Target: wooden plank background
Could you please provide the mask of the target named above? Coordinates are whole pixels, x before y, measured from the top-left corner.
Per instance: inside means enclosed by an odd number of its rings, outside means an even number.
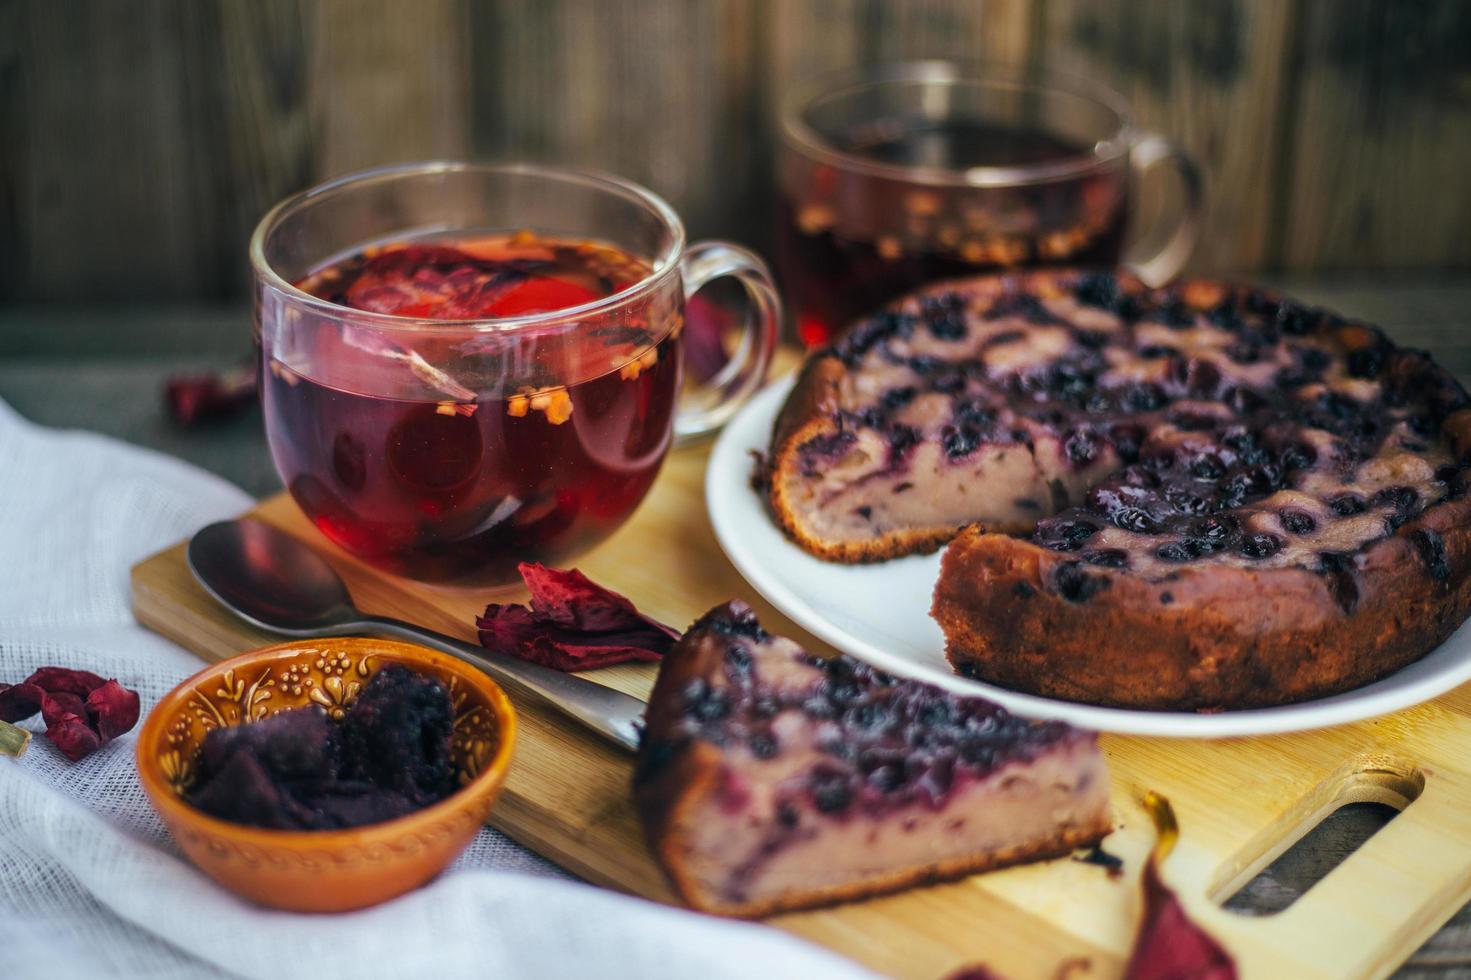
[[[320,178],[365,166],[436,156],[551,159],[617,171],[651,186],[675,202],[696,236],[727,235],[763,248],[768,244],[774,109],[794,79],[858,64],[922,57],[996,60],[1062,69],[1117,86],[1134,101],[1140,122],[1182,140],[1210,175],[1208,233],[1194,267],[1215,272],[1466,271],[1471,264],[1471,4],[1456,0],[701,0],[0,0],[0,302],[234,301],[245,295],[244,241],[256,218],[275,200]]]

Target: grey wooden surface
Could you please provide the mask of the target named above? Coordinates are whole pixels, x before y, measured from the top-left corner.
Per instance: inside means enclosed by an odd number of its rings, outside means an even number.
[[[1214,270],[1471,270],[1471,183],[1463,178],[1471,137],[1471,5],[1459,0],[752,0],[0,0],[0,300],[201,300],[243,297],[247,282],[239,257],[252,225],[274,201],[321,179],[363,167],[434,157],[515,157],[599,167],[645,183],[671,200],[696,236],[732,237],[762,247],[773,229],[764,201],[771,186],[776,107],[795,82],[850,66],[923,58],[1010,63],[1066,72],[1119,89],[1134,102],[1139,124],[1178,139],[1206,170],[1208,237],[1196,252],[1195,268]]]
[[[266,451],[258,411],[188,431],[171,424],[163,410],[163,381],[176,372],[232,366],[249,355],[248,312],[238,308],[165,307],[128,310],[0,308],[0,397],[27,417],[42,424],[94,430],[189,460],[262,497],[281,488]],[[1471,277],[1388,282],[1312,279],[1272,282],[1304,300],[1383,326],[1398,342],[1428,349],[1471,386]],[[1385,822],[1385,811],[1369,804],[1341,809],[1227,904],[1241,914],[1269,914],[1286,906]],[[1464,908],[1395,975],[1416,980],[1471,978],[1471,907]]]

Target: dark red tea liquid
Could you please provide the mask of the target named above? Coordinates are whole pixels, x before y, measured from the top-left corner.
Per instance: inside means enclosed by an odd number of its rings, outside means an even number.
[[[993,188],[940,188],[799,160],[790,162],[779,204],[777,253],[783,288],[794,316],[799,340],[809,345],[825,344],[856,318],[925,283],[1011,267],[1053,265],[1112,267],[1119,262],[1127,217],[1125,176],[1122,171],[1093,171],[1064,178]],[[850,130],[838,148],[856,156],[884,164],[952,170],[974,167],[1025,167],[1087,157],[1089,150],[1040,130],[985,124],[918,125],[884,118]]]
[[[678,320],[632,305],[536,336],[513,332],[502,337],[462,328],[418,332],[381,331],[330,323],[293,338],[290,351],[265,349],[262,391],[265,420],[275,464],[294,499],[322,532],[349,551],[389,571],[420,579],[489,584],[516,582],[519,561],[558,563],[605,538],[627,518],[649,489],[668,448],[680,373]],[[648,264],[606,246],[522,236],[411,243],[370,250],[319,270],[297,285],[306,291],[351,308],[433,319],[502,317],[565,309],[612,295],[645,277]]]

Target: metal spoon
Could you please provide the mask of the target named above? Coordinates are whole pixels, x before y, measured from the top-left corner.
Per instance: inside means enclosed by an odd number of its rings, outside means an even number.
[[[538,697],[608,739],[629,750],[636,749],[645,704],[638,699],[587,680],[482,648],[404,621],[363,614],[354,605],[342,578],[313,548],[273,526],[250,518],[211,524],[194,535],[187,548],[188,566],[207,592],[242,619],[264,629],[298,638],[374,633],[410,640],[436,649],[470,663],[509,687]]]

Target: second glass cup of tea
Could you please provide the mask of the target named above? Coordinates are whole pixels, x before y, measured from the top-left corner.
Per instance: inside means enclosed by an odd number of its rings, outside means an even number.
[[[966,71],[948,62],[898,64],[818,83],[795,93],[783,108],[779,171],[778,271],[802,341],[823,344],[860,316],[929,281],[1037,264],[1112,267],[1124,262],[1154,286],[1177,275],[1194,246],[1201,198],[1199,175],[1188,159],[1165,138],[1133,129],[1125,99],[1104,87],[1056,75],[1007,70]],[[1135,179],[1158,164],[1172,165],[1182,184],[1180,213],[1145,237],[1163,243],[1146,255],[1123,255]]]
[[[328,538],[371,564],[413,578],[489,586],[518,581],[517,563],[569,561],[616,530],[644,498],[672,442],[713,431],[760,386],[768,369],[780,320],[779,301],[764,263],[742,248],[716,241],[687,245],[680,219],[662,199],[642,188],[611,176],[525,165],[430,163],[373,170],[335,180],[282,202],[263,219],[251,240],[262,399],[268,444],[277,470],[299,507]],[[684,309],[687,298],[714,278],[729,275],[746,287],[750,312],[740,343],[714,374],[698,385],[683,384]]]

